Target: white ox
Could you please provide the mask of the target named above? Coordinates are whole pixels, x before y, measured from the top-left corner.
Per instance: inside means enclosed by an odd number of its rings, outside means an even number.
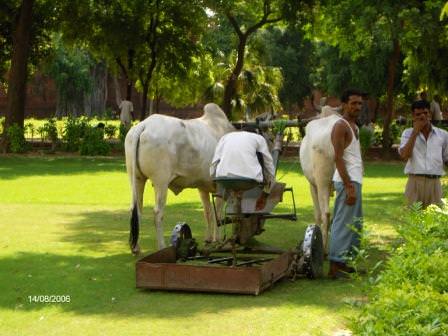
[[[163,235],[163,216],[166,203],[168,189],[172,190],[176,195],[186,188],[198,188],[203,205],[207,227],[206,240],[217,240],[217,228],[212,215],[209,193],[213,191],[214,187],[209,171],[210,166],[218,140],[226,133],[234,130],[223,111],[216,104],[210,103],[205,106],[203,117],[187,120],[156,114],[149,117],[130,129],[125,139],[126,166],[132,190],[130,244],[133,253],[139,253],[138,239],[140,222],[143,204],[143,194],[147,179],[151,180],[153,185],[155,194],[154,216],[158,249],[166,247]]]
[[[328,106],[328,109],[323,110],[321,114],[322,118],[315,119],[308,123],[305,130],[305,136],[300,146],[300,161],[303,172],[310,184],[310,189],[314,206],[314,211],[315,223],[321,227],[323,237],[324,251],[328,254],[328,234],[330,222],[330,215],[329,202],[331,189],[332,179],[335,170],[334,149],[331,140],[331,135],[334,125],[341,117],[337,112],[339,111]]]

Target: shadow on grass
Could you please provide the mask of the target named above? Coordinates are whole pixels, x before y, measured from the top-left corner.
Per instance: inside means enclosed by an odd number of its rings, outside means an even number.
[[[40,253],[24,252],[0,259],[0,287],[5,289],[0,299],[0,308],[5,309],[30,311],[43,309],[50,304],[30,303],[28,296],[39,295],[70,295],[71,303],[57,304],[62,311],[75,313],[80,315],[105,314],[125,316],[154,316],[163,318],[178,317],[191,317],[198,313],[217,313],[233,309],[248,309],[258,307],[275,307],[286,305],[308,306],[330,311],[335,311],[345,306],[345,298],[355,295],[358,291],[352,282],[335,282],[324,279],[312,281],[302,279],[293,283],[286,279],[277,284],[269,291],[258,297],[235,295],[150,291],[135,289],[135,264],[136,258],[131,255],[126,244],[128,236],[128,211],[93,211],[84,213],[70,224],[66,224],[66,234],[63,240],[69,247],[65,248],[69,255],[51,253]],[[306,226],[303,222],[276,221],[267,222],[265,233],[260,240],[290,249],[296,245]],[[166,239],[173,224],[180,219],[187,220],[192,225],[195,236],[201,237],[204,230],[201,209],[199,203],[182,203],[167,207],[165,234]],[[146,251],[155,244],[150,213],[144,217],[142,244]],[[304,212],[311,214],[311,207]],[[108,255],[105,251],[113,251]]]
[[[258,297],[249,296],[147,291],[135,289],[135,257],[131,256],[127,247],[129,220],[129,212],[125,210],[113,211],[88,211],[76,214],[76,219],[68,220],[62,242],[68,244],[67,255],[51,253],[21,253],[0,259],[0,287],[5,289],[0,297],[0,307],[4,309],[32,311],[46,308],[46,304],[29,302],[28,295],[71,295],[71,303],[59,304],[62,311],[83,315],[100,314],[126,316],[152,316],[164,318],[177,317],[189,318],[199,313],[219,313],[226,310],[260,307],[296,306],[313,307],[328,311],[335,311],[344,306],[347,298],[360,295],[360,285],[353,282],[322,280],[299,280],[293,283],[286,280],[275,285],[272,289]],[[28,158],[14,158],[15,164],[8,164],[8,178],[40,174],[71,174],[125,169],[121,159],[56,159],[56,163],[40,159],[33,165],[38,167],[27,173],[26,165]],[[313,209],[309,207],[298,207],[298,222],[274,220],[266,222],[266,231],[259,240],[282,248],[292,248],[302,239],[305,228],[313,220]],[[364,206],[366,215],[372,223],[394,223],[399,217],[401,200],[402,193],[369,193],[364,195]],[[172,227],[179,221],[186,221],[191,225],[194,236],[201,240],[205,229],[201,205],[197,203],[179,203],[168,205],[165,212],[165,237],[167,241]],[[150,205],[145,207],[140,241],[146,254],[155,247],[155,233]],[[373,260],[383,259],[387,252],[377,245],[369,247]],[[386,233],[381,236],[383,244],[391,244],[395,237]],[[280,168],[286,172],[296,172],[298,167],[286,164]],[[401,176],[401,170],[394,169],[393,176]],[[0,163],[0,175],[5,174]],[[282,205],[277,210],[289,209]],[[20,171],[12,173],[16,167]],[[92,253],[100,257],[91,257]]]
[[[86,251],[100,252],[106,250],[110,244],[121,244],[126,251],[128,250],[127,242],[129,234],[130,218],[130,212],[125,210],[111,211],[89,211],[72,214],[76,219],[70,220],[70,215],[65,213],[60,215],[67,217],[70,224],[66,226],[62,241],[69,243],[81,252]],[[305,218],[312,218],[313,211],[311,207],[297,209],[299,218],[297,222],[277,219],[265,221],[265,232],[258,237],[261,241],[287,249],[295,246],[303,236],[306,226],[312,222],[305,222]],[[165,206],[164,231],[165,242],[168,243],[173,228],[179,222],[187,222],[191,228],[194,236],[200,244],[204,239],[206,227],[201,203],[178,203]],[[145,253],[156,249],[155,228],[151,206],[146,206],[140,226],[140,245]],[[231,225],[224,225],[223,234],[231,235]],[[276,212],[287,212],[291,209],[287,206],[277,207]]]
[[[70,175],[90,173],[115,172],[126,172],[124,158],[112,158],[64,157],[34,157],[12,156],[6,156],[0,158],[0,179],[14,179],[31,176],[66,175]]]
[[[29,302],[29,296],[40,295],[70,295],[70,303],[51,304],[60,306],[62,311],[84,315],[105,314],[128,316],[153,316],[165,318],[176,317],[192,317],[197,313],[218,313],[230,309],[262,307],[276,307],[284,305],[292,305],[315,306],[328,311],[340,309],[344,304],[344,299],[358,293],[352,282],[344,281],[335,282],[328,280],[298,280],[294,282],[284,280],[277,284],[269,291],[258,297],[237,295],[167,292],[143,290],[135,289],[134,258],[126,253],[96,258],[81,256],[68,256],[51,254],[27,253],[19,253],[14,258],[0,259],[0,273],[12,275],[1,279],[3,292],[0,302],[0,308],[21,311],[42,310],[50,304]]]

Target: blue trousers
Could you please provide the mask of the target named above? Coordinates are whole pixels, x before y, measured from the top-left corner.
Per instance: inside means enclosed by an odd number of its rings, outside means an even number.
[[[346,199],[346,191],[342,182],[334,182],[334,186],[336,191],[336,197],[334,205],[334,214],[331,228],[331,232],[329,256],[329,260],[339,262],[346,262],[347,258],[353,255],[355,251],[353,247],[359,248],[360,244],[360,232],[362,229],[362,200],[361,193],[362,185],[356,182],[351,182],[355,185],[356,201],[354,205],[350,206],[345,203]]]

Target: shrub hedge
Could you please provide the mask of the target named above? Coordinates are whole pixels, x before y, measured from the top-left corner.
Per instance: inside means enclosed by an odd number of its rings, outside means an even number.
[[[356,335],[448,335],[448,206],[441,209],[435,206],[431,206],[425,210],[421,210],[417,207],[413,207],[409,222],[397,228],[401,239],[401,244],[395,248],[382,273],[380,273],[377,280],[369,295],[369,301],[363,308],[360,315],[352,326]]]

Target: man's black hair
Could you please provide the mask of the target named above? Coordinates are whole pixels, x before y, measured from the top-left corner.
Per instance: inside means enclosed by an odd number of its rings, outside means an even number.
[[[259,128],[256,127],[258,126],[252,126],[244,125],[246,126],[242,126],[241,129],[242,131],[246,131],[246,132],[259,134]]]
[[[426,91],[421,91],[420,94],[421,101],[422,100],[426,101],[427,99],[427,93]],[[423,98],[424,97],[426,98]]]
[[[350,96],[358,96],[362,97],[366,94],[360,90],[356,89],[348,89],[344,91],[341,96],[340,99],[342,103],[348,103]]]
[[[417,100],[419,101],[414,101],[411,106],[411,109],[413,113],[415,109],[426,109],[424,108],[430,109],[430,103],[428,101],[424,100]]]

